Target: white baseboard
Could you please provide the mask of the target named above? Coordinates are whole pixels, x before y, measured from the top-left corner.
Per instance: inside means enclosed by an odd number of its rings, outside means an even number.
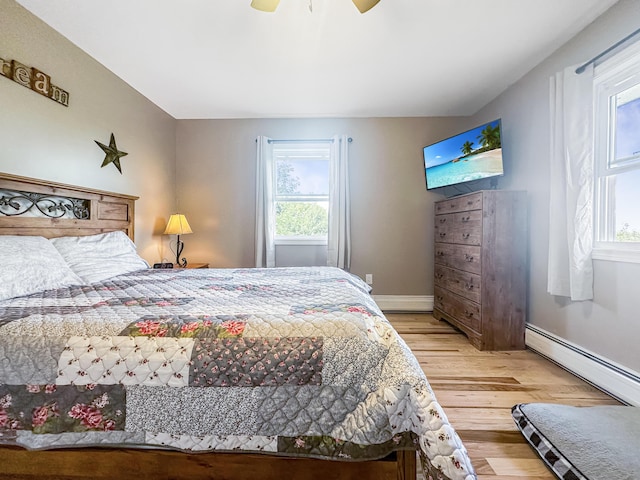
[[[567,370],[613,396],[626,404],[640,406],[640,374],[619,365],[603,357],[599,356],[538,327],[529,324],[526,329],[525,342],[528,347],[563,367]]]
[[[433,312],[434,296],[419,296],[397,295],[373,295],[373,298],[382,311],[403,311],[426,312]]]

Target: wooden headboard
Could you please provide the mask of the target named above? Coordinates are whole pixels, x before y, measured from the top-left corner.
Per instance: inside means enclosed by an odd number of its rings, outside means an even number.
[[[135,201],[138,197],[13,175],[0,172],[0,235],[36,235],[48,238],[64,236],[82,236],[121,230],[134,240],[134,221]]]

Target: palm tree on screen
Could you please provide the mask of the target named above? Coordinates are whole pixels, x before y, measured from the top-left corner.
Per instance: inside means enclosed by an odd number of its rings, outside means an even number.
[[[500,131],[498,127],[494,127],[489,124],[482,130],[478,138],[482,146],[488,149],[493,149],[501,147]]]
[[[463,154],[464,155],[468,155],[472,153],[473,149],[473,142],[467,141],[462,145],[461,150]]]

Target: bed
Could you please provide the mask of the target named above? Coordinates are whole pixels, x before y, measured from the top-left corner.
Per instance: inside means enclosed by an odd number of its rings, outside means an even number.
[[[366,283],[339,269],[324,267],[263,269],[152,269],[135,253],[133,221],[136,197],[0,173],[0,244],[7,259],[0,279],[0,471],[1,478],[157,478],[416,478],[416,451],[424,478],[473,480],[476,476],[465,449],[437,401],[416,359],[371,298]]]

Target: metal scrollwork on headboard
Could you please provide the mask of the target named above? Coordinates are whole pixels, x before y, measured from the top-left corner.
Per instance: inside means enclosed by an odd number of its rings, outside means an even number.
[[[0,215],[9,216],[44,216],[50,218],[72,218],[85,220],[90,218],[90,200],[55,195],[18,191],[6,189],[0,189]]]

